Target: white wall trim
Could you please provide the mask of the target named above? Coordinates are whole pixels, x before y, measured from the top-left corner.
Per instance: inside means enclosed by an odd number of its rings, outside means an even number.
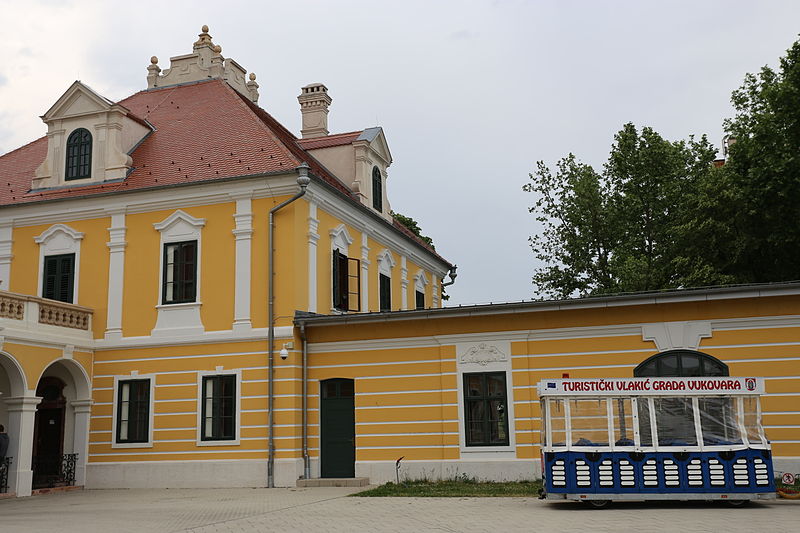
[[[367,231],[362,231],[361,250],[361,308],[362,312],[369,312],[369,268],[370,264],[369,255],[370,250],[369,245],[369,237]]]
[[[0,290],[10,290],[11,262],[13,258],[12,250],[13,246],[13,224],[7,222],[0,224]]]
[[[253,224],[252,201],[250,193],[241,195],[231,195],[236,204],[236,211],[234,215],[235,227],[232,231],[235,241],[235,280],[234,303],[234,318],[232,329],[236,331],[246,331],[252,328],[251,315],[251,287],[252,265],[252,246]]]
[[[342,253],[343,253],[349,257],[348,252],[349,247],[354,241],[347,228],[344,224],[340,224],[335,228],[330,230],[329,234],[331,238],[331,251],[338,249]]]
[[[642,325],[642,336],[643,340],[655,342],[657,348],[659,352],[680,348],[694,350],[698,349],[703,338],[708,338],[712,336],[712,330],[710,321],[680,321],[676,322],[665,322]]]
[[[207,220],[193,217],[179,209],[160,222],[152,224],[154,228],[160,232],[159,261],[158,305],[156,307],[158,312],[156,325],[151,332],[151,336],[179,336],[201,334],[205,331],[200,317],[202,277],[202,246],[201,231]],[[163,303],[163,292],[164,248],[166,244],[188,241],[197,241],[196,276],[196,293],[194,302],[167,304]]]
[[[512,377],[511,350],[509,341],[456,343],[457,359],[457,387],[459,435],[459,446],[462,457],[467,456],[479,458],[511,459],[516,458],[516,434],[514,410],[514,401]],[[509,444],[505,446],[466,446],[466,434],[463,377],[465,373],[484,373],[487,372],[505,372],[507,415]]]
[[[407,259],[404,254],[401,258],[401,309],[405,310],[409,309],[408,300],[408,287],[409,283],[408,276]]]
[[[110,240],[106,243],[109,250],[108,304],[107,320],[105,338],[110,339],[118,339],[122,338],[124,272],[126,240],[126,215],[124,210],[111,214],[111,225],[108,229]]]
[[[197,371],[197,418],[196,445],[204,447],[211,446],[232,446],[240,444],[240,431],[241,425],[240,421],[241,407],[241,384],[242,380],[241,373],[241,369],[224,370],[220,365],[215,371]],[[209,376],[221,376],[224,375],[234,375],[236,386],[235,417],[234,440],[202,440],[202,429],[203,425],[202,414],[203,390],[202,386],[203,378]]]
[[[140,374],[136,371],[132,371],[130,375],[118,375],[114,376],[114,383],[112,409],[112,428],[111,447],[123,449],[126,448],[153,448],[154,405],[155,379],[155,374]],[[150,387],[149,402],[148,442],[143,443],[121,443],[117,442],[117,421],[119,390],[119,385],[120,381],[141,380],[148,379]]]
[[[307,237],[308,239],[308,312],[317,312],[318,287],[317,282],[317,247],[320,236],[318,233],[319,225],[319,221],[317,218],[317,205],[313,200],[309,202],[308,229]]]
[[[84,234],[64,224],[55,224],[34,238],[35,243],[39,244],[39,255],[38,278],[37,296],[43,297],[43,282],[44,258],[48,256],[70,254],[75,254],[73,290],[71,303],[78,304],[80,272],[80,254],[81,244]]]

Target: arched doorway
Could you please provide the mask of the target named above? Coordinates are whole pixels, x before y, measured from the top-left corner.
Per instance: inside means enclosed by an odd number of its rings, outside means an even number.
[[[19,487],[18,470],[20,464],[19,457],[21,426],[22,428],[21,417],[20,400],[28,390],[25,375],[19,363],[9,354],[0,352],[0,422],[9,437],[9,443],[5,458],[0,465],[0,493],[13,492],[24,494],[26,489]]]
[[[61,486],[85,485],[85,468],[88,449],[89,416],[91,403],[89,378],[84,369],[73,359],[59,359],[48,366],[41,375],[36,388],[36,395],[42,401],[37,405],[33,427],[33,445],[31,451],[31,460],[33,473],[32,488],[37,489]]]
[[[654,355],[645,360],[634,369],[634,377],[667,377],[730,376],[727,364],[707,354],[695,350],[678,349],[662,352]]]
[[[67,403],[64,393],[65,383],[59,377],[50,376],[41,378],[37,387],[36,395],[42,399],[37,408],[34,425],[33,460],[33,489],[67,484],[75,476],[67,475],[65,480],[63,462],[65,423],[65,418]]]

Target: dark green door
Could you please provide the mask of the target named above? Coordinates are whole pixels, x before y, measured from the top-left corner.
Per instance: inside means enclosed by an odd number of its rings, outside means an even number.
[[[321,392],[321,478],[351,478],[355,476],[355,428],[354,405],[354,382],[350,379],[335,378],[320,382]]]

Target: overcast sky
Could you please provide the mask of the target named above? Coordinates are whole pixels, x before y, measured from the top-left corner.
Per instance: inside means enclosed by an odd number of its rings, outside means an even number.
[[[46,133],[40,117],[76,78],[115,101],[146,87],[146,67],[152,54],[168,69],[170,56],[188,53],[203,23],[224,53],[258,76],[261,97],[258,103],[299,136],[299,88],[311,82],[325,82],[333,99],[328,123],[332,133],[380,125],[385,129],[394,161],[389,171],[388,190],[392,209],[415,218],[443,256],[460,266],[448,305],[524,300],[534,296],[530,277],[536,265],[526,238],[538,230],[527,208],[534,198],[520,190],[538,159],[552,164],[570,152],[598,168],[605,161],[615,132],[626,122],[650,126],[671,140],[704,134],[718,147],[722,136],[722,120],[731,115],[730,92],[740,85],[745,74],[776,63],[800,32],[800,1],[655,2],[545,1],[257,1],[134,1],[0,0],[4,54],[0,66],[0,154],[12,150]]]

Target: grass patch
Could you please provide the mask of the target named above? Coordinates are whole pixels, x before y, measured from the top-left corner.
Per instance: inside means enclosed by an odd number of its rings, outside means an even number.
[[[482,482],[469,478],[458,478],[460,479],[440,480],[435,481],[424,479],[410,480],[399,483],[390,482],[370,490],[352,494],[352,496],[363,497],[538,497],[538,492],[542,485],[541,480],[514,482]]]

